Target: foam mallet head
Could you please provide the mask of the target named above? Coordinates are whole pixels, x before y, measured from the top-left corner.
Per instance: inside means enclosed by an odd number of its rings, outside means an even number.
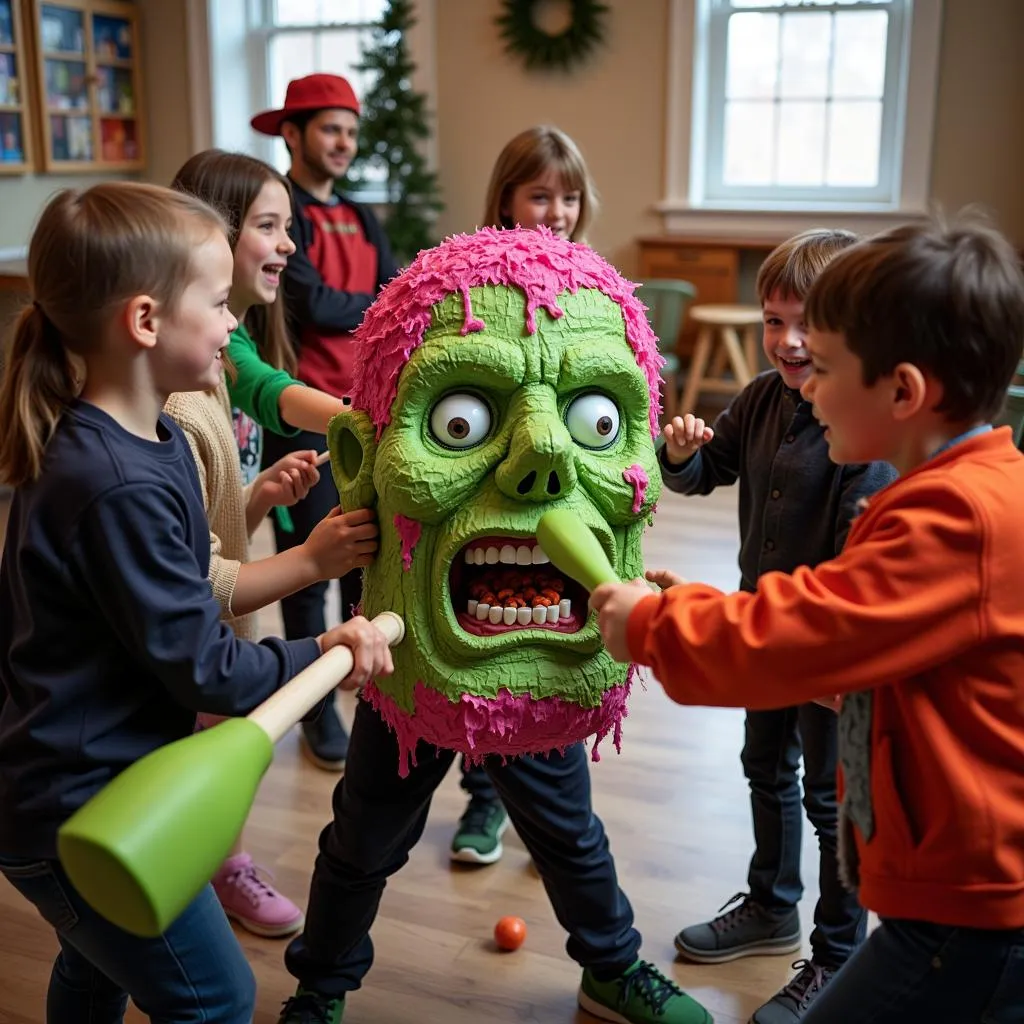
[[[58,853],[65,871],[80,894],[101,915],[129,933],[150,937],[162,934],[207,884],[230,851],[248,815],[259,784],[273,757],[273,744],[350,673],[354,659],[349,648],[338,645],[307,667],[245,718],[231,719],[204,731],[157,749],[122,772],[64,823],[58,834]],[[386,611],[372,620],[394,646],[404,636],[404,624],[398,616]]]
[[[540,518],[537,529],[537,538],[543,549],[557,569],[581,583],[589,591],[593,591],[599,584],[620,582],[601,544],[591,529],[574,513],[564,508],[545,512]]]

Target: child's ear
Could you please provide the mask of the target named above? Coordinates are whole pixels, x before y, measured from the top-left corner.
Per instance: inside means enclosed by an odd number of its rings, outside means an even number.
[[[376,430],[365,410],[345,410],[331,419],[327,436],[333,476],[339,493],[341,508],[346,511],[376,505],[377,497],[373,480],[373,473],[377,447]]]
[[[894,418],[898,420],[907,420],[925,408],[934,408],[941,398],[941,383],[924,374],[915,364],[904,362],[897,364],[892,373]],[[938,396],[934,393],[938,388]]]
[[[156,346],[159,323],[157,301],[150,296],[146,295],[139,295],[131,298],[124,307],[124,323],[132,339],[142,348],[150,349]]]

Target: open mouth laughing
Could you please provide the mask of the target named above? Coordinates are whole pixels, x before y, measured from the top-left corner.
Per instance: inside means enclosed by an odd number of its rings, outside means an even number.
[[[488,536],[475,538],[458,551],[452,562],[449,581],[453,607],[459,625],[465,632],[480,636],[491,636],[529,629],[569,634],[578,632],[587,621],[587,593],[583,587],[554,568],[535,537]]]

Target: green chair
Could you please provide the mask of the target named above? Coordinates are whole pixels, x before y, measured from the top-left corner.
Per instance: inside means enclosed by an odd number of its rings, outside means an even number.
[[[1008,389],[1005,404],[1002,412],[996,421],[996,425],[1008,425],[1012,428],[1014,441],[1018,448],[1024,451],[1024,386],[1011,384]]]
[[[658,342],[659,352],[665,360],[661,373],[664,383],[664,415],[669,418],[674,415],[678,404],[678,376],[680,369],[680,362],[677,350],[677,341],[688,304],[696,295],[696,288],[689,281],[670,279],[651,279],[641,282],[636,296],[647,306],[647,317]]]

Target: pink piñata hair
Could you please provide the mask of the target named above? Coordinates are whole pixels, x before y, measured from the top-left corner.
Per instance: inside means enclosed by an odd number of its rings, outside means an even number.
[[[382,290],[354,334],[356,356],[353,407],[366,410],[376,426],[378,438],[390,421],[399,375],[430,324],[432,307],[451,294],[461,295],[465,318],[462,334],[482,330],[486,325],[472,313],[469,289],[476,286],[501,285],[521,288],[527,299],[526,327],[529,334],[536,332],[536,309],[543,308],[555,319],[563,315],[556,296],[567,290],[573,294],[582,288],[596,289],[616,302],[622,309],[627,340],[648,383],[650,398],[649,418],[652,437],[659,433],[660,393],[660,369],[664,361],[658,352],[657,340],[646,318],[644,305],[634,296],[634,287],[588,246],[559,238],[544,227],[535,230],[483,228],[475,233],[451,236],[435,248],[422,251],[405,270]]]
[[[561,750],[596,733],[591,756],[593,761],[599,761],[598,744],[611,732],[616,751],[621,749],[622,719],[627,715],[627,703],[634,673],[631,665],[625,681],[604,692],[600,707],[585,709],[556,697],[535,699],[527,695],[514,695],[503,689],[495,700],[463,694],[456,704],[437,691],[417,682],[413,693],[414,713],[406,712],[371,680],[361,693],[395,732],[399,747],[399,774],[404,778],[415,764],[416,745],[420,740],[465,754],[470,763],[480,763],[485,754],[494,753],[507,757]]]

